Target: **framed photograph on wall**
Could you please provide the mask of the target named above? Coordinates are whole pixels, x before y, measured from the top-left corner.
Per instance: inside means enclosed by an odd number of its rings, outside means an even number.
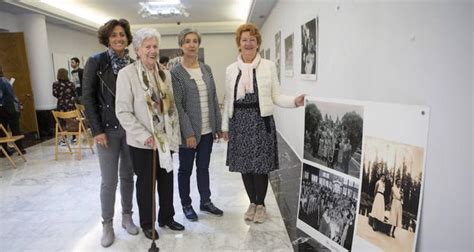
[[[301,38],[302,36],[301,45],[301,75],[303,79],[310,80],[316,80],[317,78],[318,46],[318,17],[309,21],[301,26]]]
[[[285,39],[285,76],[290,77],[294,76],[293,75],[293,49],[294,33],[293,33],[286,38]]]
[[[275,35],[275,59],[274,61],[276,65],[277,71],[277,75],[279,80],[281,79],[280,75],[281,71],[281,31],[278,31]]]

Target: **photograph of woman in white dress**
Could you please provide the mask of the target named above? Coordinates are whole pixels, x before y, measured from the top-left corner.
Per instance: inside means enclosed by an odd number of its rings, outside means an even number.
[[[375,197],[374,200],[372,207],[372,212],[371,210],[370,216],[377,219],[382,222],[384,222],[385,202],[384,194],[385,192],[385,174],[382,174],[379,180],[376,182],[374,192]],[[376,222],[371,222],[373,223],[372,227],[375,231],[376,229]]]
[[[391,199],[392,197],[391,203],[390,216],[389,220],[392,227],[391,232],[390,232],[392,237],[395,238],[395,235],[394,235],[396,227],[402,227],[402,215],[403,211],[402,204],[401,179],[397,179],[395,185],[392,187],[391,192]]]

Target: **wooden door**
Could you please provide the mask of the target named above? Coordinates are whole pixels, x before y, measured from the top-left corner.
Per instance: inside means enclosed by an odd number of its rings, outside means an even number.
[[[3,68],[4,76],[9,79],[14,77],[15,81],[13,87],[18,98],[23,106],[23,110],[21,112],[20,125],[23,133],[35,133],[38,138],[39,136],[39,132],[33,95],[29,69],[23,33],[0,33],[0,63]]]

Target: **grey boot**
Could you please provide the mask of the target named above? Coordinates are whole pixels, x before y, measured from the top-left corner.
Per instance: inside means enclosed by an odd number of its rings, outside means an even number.
[[[109,247],[114,241],[114,237],[113,222],[112,221],[105,223],[103,221],[103,233],[101,239],[101,245],[104,247]]]
[[[132,213],[128,214],[123,213],[122,216],[122,226],[129,234],[133,235],[137,235],[139,232],[138,228],[134,223],[132,217]]]

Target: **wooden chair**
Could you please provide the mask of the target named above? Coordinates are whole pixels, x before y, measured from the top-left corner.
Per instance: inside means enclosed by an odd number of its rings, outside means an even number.
[[[90,128],[85,112],[85,106],[81,104],[76,103],[75,106],[76,108],[79,112],[82,118],[84,118],[84,124],[86,131],[85,131],[87,138],[88,144],[94,145],[94,138],[90,129]]]
[[[81,160],[82,158],[82,154],[81,150],[87,148],[91,150],[92,154],[94,154],[93,145],[87,140],[88,147],[82,147],[82,137],[86,135],[86,129],[84,123],[85,119],[81,116],[80,111],[76,109],[76,110],[66,112],[52,111],[56,123],[55,130],[55,160],[58,160],[58,155],[67,153],[72,155],[76,152],[76,159]],[[77,130],[72,130],[64,129],[61,124],[61,120],[77,122]],[[67,152],[59,152],[59,139],[63,139],[65,142],[69,151]],[[78,147],[72,147],[67,140],[67,136],[76,136]]]
[[[8,132],[7,131],[1,123],[0,125],[0,129],[5,135],[5,137],[1,137],[0,140],[0,144],[5,144],[13,146],[13,147],[25,162],[26,162],[26,160],[24,156],[18,147],[14,142],[18,140],[24,138],[24,135],[13,136]],[[3,147],[4,146],[0,145],[0,149],[10,162],[13,166],[15,168],[16,168],[16,164],[14,161]]]

